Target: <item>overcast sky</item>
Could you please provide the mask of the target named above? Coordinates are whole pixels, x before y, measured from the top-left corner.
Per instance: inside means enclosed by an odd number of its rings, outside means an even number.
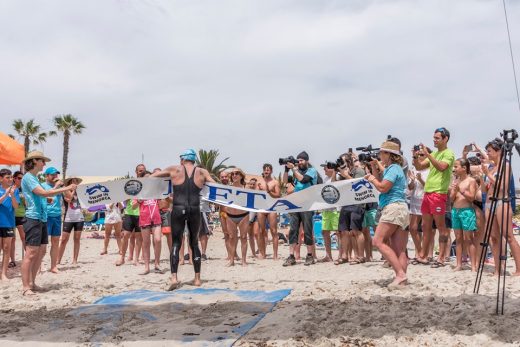
[[[48,130],[54,115],[70,113],[79,118],[87,127],[83,135],[72,137],[69,173],[81,175],[122,175],[132,170],[144,154],[145,162],[150,168],[178,163],[179,153],[186,148],[217,149],[234,164],[251,173],[260,172],[263,162],[277,163],[278,158],[306,150],[315,164],[334,159],[348,148],[371,144],[379,146],[389,133],[402,139],[406,151],[418,142],[432,144],[433,129],[446,126],[452,133],[451,146],[459,156],[463,145],[474,140],[483,145],[505,128],[520,128],[520,113],[517,104],[502,3],[498,0],[320,1],[194,1],[68,1],[0,1],[0,131],[12,133],[11,123],[14,118],[35,119]],[[520,0],[508,0],[509,18],[518,69],[520,65]],[[55,166],[61,168],[62,138],[53,138],[42,147]]]

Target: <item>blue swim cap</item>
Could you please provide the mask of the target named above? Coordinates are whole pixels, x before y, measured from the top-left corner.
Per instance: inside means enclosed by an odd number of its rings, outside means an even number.
[[[194,162],[196,162],[197,155],[196,154],[195,150],[191,149],[186,149],[180,156],[180,158],[186,160]]]

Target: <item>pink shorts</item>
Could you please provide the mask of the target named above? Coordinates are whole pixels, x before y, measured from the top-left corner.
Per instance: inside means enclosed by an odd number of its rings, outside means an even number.
[[[445,215],[446,212],[447,194],[443,194],[437,193],[431,192],[433,193],[425,193],[423,199],[421,207],[421,214],[438,215]]]

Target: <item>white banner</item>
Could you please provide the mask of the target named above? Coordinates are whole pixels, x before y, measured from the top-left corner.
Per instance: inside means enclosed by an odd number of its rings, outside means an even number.
[[[296,212],[321,210],[348,205],[371,203],[378,201],[378,193],[371,183],[362,178],[312,186],[301,191],[279,198],[273,198],[264,191],[254,190],[212,183],[206,184],[201,193],[202,199],[214,203],[246,211],[261,212]],[[164,178],[142,178],[138,179],[130,179],[83,185],[78,186],[77,190],[79,199],[82,207],[86,207],[124,201],[128,199],[163,199],[172,192],[170,179]]]

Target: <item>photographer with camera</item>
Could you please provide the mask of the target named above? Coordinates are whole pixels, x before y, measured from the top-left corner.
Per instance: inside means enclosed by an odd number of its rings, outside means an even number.
[[[365,262],[364,252],[365,244],[364,235],[362,231],[365,211],[365,205],[349,205],[341,207],[339,218],[339,228],[343,254],[344,256],[339,258],[335,264],[339,265],[344,263],[351,259],[351,264],[359,264]],[[341,157],[343,164],[336,169],[342,179],[348,179],[361,178],[365,176],[365,172],[360,166],[355,166],[352,153],[345,153]],[[355,258],[351,258],[350,248],[354,249]],[[360,156],[364,158],[362,153]]]
[[[425,265],[429,264],[427,257],[434,234],[432,230],[434,221],[439,230],[439,256],[432,266],[434,268],[444,267],[444,261],[449,254],[449,250],[448,243],[450,230],[446,227],[445,216],[449,189],[455,157],[454,153],[447,146],[450,137],[450,133],[446,128],[442,127],[435,130],[433,140],[437,151],[430,153],[429,149],[425,145],[421,144],[418,153],[422,153],[424,157],[414,156],[413,160],[413,164],[417,170],[429,169],[429,173],[424,186],[424,194],[421,207],[423,235],[422,254],[417,257],[416,261]]]
[[[290,213],[290,229],[289,234],[290,254],[282,266],[291,266],[296,264],[295,254],[295,250],[298,240],[300,224],[303,224],[304,234],[304,241],[307,247],[307,255],[304,265],[308,266],[314,264],[313,249],[314,242],[313,231],[313,211],[300,212]],[[280,165],[285,165],[285,171],[283,175],[283,183],[288,183],[289,171],[292,171],[292,175],[294,184],[294,192],[298,192],[318,183],[318,174],[315,168],[312,167],[309,162],[309,155],[304,151],[299,154],[295,160],[293,157],[283,158],[279,160]]]
[[[381,193],[379,197],[379,207],[381,210],[381,216],[373,240],[373,245],[377,247],[382,255],[390,264],[395,272],[395,279],[388,286],[389,289],[398,289],[407,284],[407,269],[408,259],[405,252],[408,239],[408,235],[406,228],[409,222],[408,209],[405,198],[405,192],[407,180],[402,167],[403,163],[403,158],[399,149],[399,145],[393,142],[387,141],[382,144],[380,149],[381,163],[385,168],[381,179],[376,178],[372,173],[364,177]],[[391,239],[390,246],[384,243],[386,239]],[[373,172],[376,164],[373,159]]]

